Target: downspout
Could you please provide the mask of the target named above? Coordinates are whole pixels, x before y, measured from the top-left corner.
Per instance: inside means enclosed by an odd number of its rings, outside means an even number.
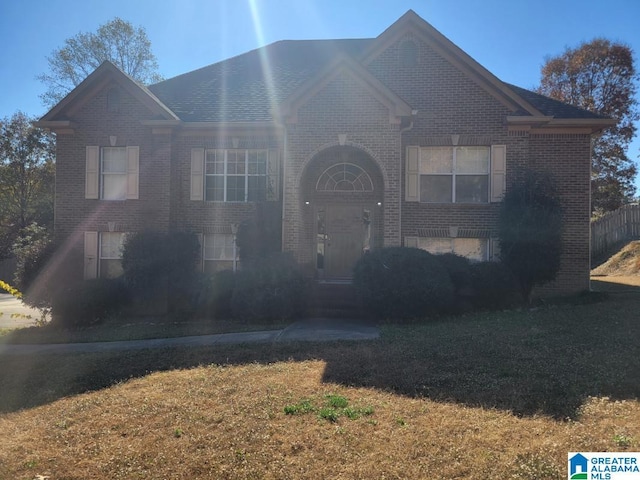
[[[407,132],[413,129],[414,124],[414,120],[418,113],[418,110],[412,110],[409,125],[405,127],[400,129],[400,159],[404,158],[402,157],[402,135]],[[399,223],[400,233],[399,231],[400,239],[400,247],[404,244],[402,236],[403,227],[402,206],[402,195],[400,195],[399,202]],[[400,178],[400,185],[402,185],[402,178]],[[401,163],[401,172],[403,167]],[[406,158],[405,163],[406,165]],[[402,188],[401,191],[402,194]]]
[[[282,184],[281,188],[282,198],[282,207],[281,230],[281,251],[284,252],[285,250],[285,232],[286,192],[286,167],[288,156],[288,131],[286,122],[284,122],[283,129],[284,130],[283,137],[283,145],[282,168]]]

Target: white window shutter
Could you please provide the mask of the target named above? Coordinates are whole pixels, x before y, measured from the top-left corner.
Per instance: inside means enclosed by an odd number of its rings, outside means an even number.
[[[279,200],[280,167],[280,151],[277,149],[270,149],[268,153],[267,172],[266,199],[270,201],[275,201]]]
[[[491,189],[490,202],[500,202],[505,192],[506,186],[506,145],[493,145],[491,148]]]
[[[191,151],[191,180],[190,199],[196,201],[204,201],[204,166],[205,152],[204,148],[193,148]]]
[[[404,246],[406,247],[419,248],[418,245],[418,237],[416,236],[406,236],[404,240]]]
[[[127,149],[127,158],[128,162],[127,175],[127,199],[139,199],[139,146],[129,146]]]
[[[413,146],[408,146],[406,153],[406,167],[405,176],[406,180],[405,193],[405,201],[419,202],[420,198],[420,189],[419,160],[419,147]]]
[[[494,262],[500,261],[500,246],[499,241],[496,237],[491,237],[489,240],[489,261],[496,261]]]
[[[98,270],[98,232],[84,232],[84,279],[90,279],[97,278]]]
[[[100,150],[98,146],[87,146],[86,149],[85,186],[85,198],[90,199],[99,199],[99,158]]]

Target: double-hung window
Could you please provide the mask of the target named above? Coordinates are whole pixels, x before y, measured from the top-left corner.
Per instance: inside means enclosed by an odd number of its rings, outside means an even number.
[[[210,201],[241,202],[249,202],[265,200],[266,194],[268,150],[255,150],[239,149],[227,150],[217,149],[215,150],[206,150],[205,161],[205,200]]]
[[[478,204],[501,201],[506,187],[506,145],[493,145],[491,146],[452,146],[430,147],[408,146],[406,150],[405,179],[405,202],[440,203]]]
[[[127,151],[126,147],[103,147],[101,150],[101,198],[107,200],[123,200],[127,198],[127,178],[128,170]]]
[[[122,263],[122,255],[126,234],[121,232],[101,232],[99,238],[99,276],[102,278],[113,278],[118,277],[123,274]]]
[[[85,176],[85,199],[118,200],[139,199],[139,146],[113,147],[86,146]]]
[[[466,146],[462,147],[426,147],[420,148],[419,168],[420,178],[420,202],[427,203],[487,203],[489,199],[489,181],[491,148],[483,146]]]

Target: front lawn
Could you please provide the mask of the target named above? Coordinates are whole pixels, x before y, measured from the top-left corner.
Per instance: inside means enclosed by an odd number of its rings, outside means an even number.
[[[39,475],[50,475],[52,479],[151,478],[191,479],[290,478],[382,478],[553,479],[566,478],[567,451],[637,451],[640,446],[640,344],[640,298],[625,296],[589,305],[550,306],[531,311],[477,314],[445,319],[421,326],[385,326],[381,340],[363,342],[297,343],[181,348],[79,355],[7,356],[0,358],[0,421],[0,478],[32,479]]]

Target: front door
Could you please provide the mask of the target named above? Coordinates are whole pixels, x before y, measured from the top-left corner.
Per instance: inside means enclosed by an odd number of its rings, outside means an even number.
[[[326,279],[339,278],[351,278],[353,267],[362,254],[364,249],[369,246],[370,225],[369,210],[358,206],[341,205],[339,206],[328,206],[318,210],[318,254],[322,256],[322,262],[318,264]]]

